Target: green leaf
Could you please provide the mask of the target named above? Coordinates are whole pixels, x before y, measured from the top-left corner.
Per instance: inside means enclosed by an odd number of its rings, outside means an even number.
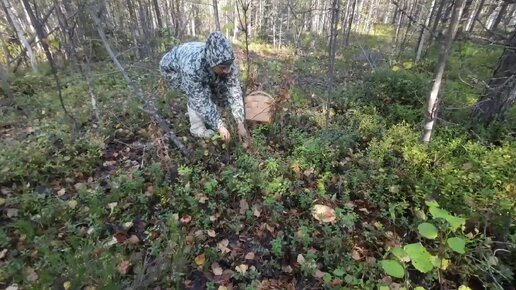
[[[412,262],[412,265],[419,271],[423,273],[427,273],[433,269],[432,258],[433,257],[421,243],[412,243],[414,244],[409,244],[404,247],[404,249],[408,254]]]
[[[428,239],[432,239],[432,240],[436,238],[438,234],[437,228],[432,224],[430,223],[422,223],[418,226],[418,230],[420,234],[424,237]]]
[[[450,216],[450,213],[447,211],[443,209],[433,206],[432,205],[429,209],[430,212],[434,218],[441,218],[446,220],[446,218]]]
[[[418,286],[413,289],[415,290],[425,290],[425,288],[421,286]]]
[[[391,249],[392,254],[401,261],[404,262],[408,262],[410,261],[410,257],[408,255],[406,251],[399,247],[394,247],[396,248]]]
[[[425,204],[429,207],[439,207],[439,204],[434,200],[428,200],[424,202],[426,203]]]
[[[460,227],[465,225],[465,220],[464,218],[456,217],[452,215],[450,215],[444,219],[450,224],[451,231],[455,231]]]
[[[232,23],[227,23],[222,27],[222,31],[232,30],[234,28],[234,24]]]
[[[327,273],[325,273],[323,277],[323,281],[326,283],[328,283],[332,281],[333,277],[332,278],[331,274]]]
[[[462,238],[456,237],[452,237],[447,240],[447,243],[453,251],[454,251],[461,254],[465,254],[465,242]]]
[[[335,276],[342,277],[345,273],[344,269],[340,268],[338,268],[334,270],[333,273]]]
[[[380,285],[379,290],[389,290],[391,289],[387,286],[381,286]]]
[[[399,278],[403,278],[405,273],[404,274],[404,269],[402,265],[398,262],[393,260],[382,260],[381,263],[382,267],[386,274],[387,274],[393,277]]]
[[[233,8],[233,6],[231,5],[228,5],[224,6],[221,8],[222,10],[227,12],[228,11],[232,10]]]

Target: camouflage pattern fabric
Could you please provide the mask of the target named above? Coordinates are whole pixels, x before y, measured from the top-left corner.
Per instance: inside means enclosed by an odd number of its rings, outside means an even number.
[[[231,43],[222,32],[212,32],[206,42],[189,42],[176,46],[163,56],[160,62],[160,71],[164,78],[172,89],[178,90],[188,96],[188,106],[199,114],[205,123],[214,129],[218,129],[225,126],[216,107],[230,107],[234,118],[237,123],[244,122],[244,111],[242,93],[240,85],[238,69],[234,61],[231,65],[229,74],[222,76],[214,73],[212,67],[235,59]]]

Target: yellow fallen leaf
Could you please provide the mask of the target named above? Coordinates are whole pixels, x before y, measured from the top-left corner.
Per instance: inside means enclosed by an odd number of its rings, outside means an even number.
[[[326,223],[331,222],[335,222],[336,218],[335,210],[325,205],[315,204],[317,205],[314,205],[312,210],[312,214],[315,219]]]
[[[58,196],[62,196],[66,193],[66,189],[64,188],[63,188],[58,191],[57,192]]]
[[[217,243],[217,247],[223,254],[231,252],[231,251],[228,247],[229,243],[228,239],[225,239]]]
[[[67,281],[63,283],[63,288],[66,290],[70,289],[71,287],[71,282],[69,281]]]
[[[0,198],[0,206],[2,206],[6,203],[6,199],[4,198]]]
[[[129,243],[135,245],[133,244],[137,244],[141,241],[140,240],[136,235],[131,235],[129,239],[128,240]]]
[[[206,258],[204,253],[200,255],[198,255],[195,259],[195,263],[200,267],[202,267],[204,265]]]
[[[249,267],[245,264],[241,264],[241,265],[235,267],[235,270],[240,273],[243,274],[247,272],[248,268]]]
[[[218,290],[227,290],[229,289],[225,286],[219,286]]]

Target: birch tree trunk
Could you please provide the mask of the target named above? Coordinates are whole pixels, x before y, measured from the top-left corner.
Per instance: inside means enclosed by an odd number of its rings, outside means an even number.
[[[439,100],[439,94],[446,66],[452,45],[465,4],[465,0],[456,0],[454,6],[451,20],[449,26],[444,44],[437,66],[433,84],[427,103],[426,114],[424,124],[422,141],[426,146],[430,141],[431,137],[437,117],[437,111]]]
[[[160,9],[158,2],[158,0],[153,0],[153,4],[155,13],[156,21],[157,21],[158,29],[161,31],[163,28],[163,24]]]
[[[432,0],[428,14],[420,33],[419,42],[417,46],[416,56],[415,61],[418,62],[420,61],[426,39],[428,38],[429,33],[428,28],[430,24],[432,16],[435,11],[435,4],[436,0]]]
[[[509,38],[505,49],[499,60],[498,66],[489,82],[487,87],[484,93],[478,101],[473,109],[472,114],[475,119],[483,123],[488,123],[498,118],[502,119],[516,100],[516,50],[514,49],[516,46],[516,29]]]
[[[27,39],[18,19],[15,16],[13,12],[13,8],[9,2],[9,0],[2,0],[2,6],[8,21],[11,26],[16,33],[19,40],[29,59],[30,65],[33,71],[37,73],[37,66],[36,57],[31,45]]]
[[[354,18],[355,11],[356,5],[357,0],[351,0],[349,1],[353,1],[352,4],[351,12],[349,16],[349,20],[348,25],[346,37],[345,44],[346,47],[349,47],[349,39],[353,22]]]
[[[466,26],[465,31],[470,32],[472,32],[476,21],[483,7],[485,0],[481,0],[478,2],[477,0],[476,4],[471,12]]]
[[[325,108],[326,112],[325,123],[327,129],[329,125],[329,98],[330,94],[333,89],[333,82],[335,67],[336,42],[337,38],[337,30],[339,19],[340,0],[333,0],[332,3],[331,10],[330,33],[330,40],[328,52],[329,57],[328,78],[328,85],[327,98]]]
[[[495,19],[489,28],[489,30],[494,32],[497,30],[498,26],[501,21],[507,10],[508,6],[509,3],[505,1],[502,1],[502,3],[500,7],[500,9]]]

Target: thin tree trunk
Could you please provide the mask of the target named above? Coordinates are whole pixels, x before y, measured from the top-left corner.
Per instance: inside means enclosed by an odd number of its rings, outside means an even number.
[[[37,73],[37,66],[36,57],[31,45],[27,39],[23,30],[17,18],[14,17],[13,10],[14,9],[11,5],[8,0],[2,0],[2,5],[6,16],[9,23],[13,28],[17,35],[18,39],[22,45],[23,48],[29,57],[30,65],[33,71]]]
[[[333,83],[335,67],[336,42],[337,38],[337,30],[339,19],[340,0],[334,0],[331,7],[330,36],[330,40],[328,52],[329,57],[328,78],[328,85],[327,98],[325,108],[326,112],[325,121],[325,126],[327,130],[329,123],[329,96],[333,89]]]
[[[439,100],[439,94],[446,66],[454,38],[457,31],[460,20],[465,4],[465,0],[456,0],[453,10],[452,16],[447,33],[443,49],[441,52],[437,66],[432,89],[428,98],[422,141],[426,146],[430,141],[431,137],[437,117],[437,111]]]
[[[489,28],[489,30],[494,32],[497,30],[498,26],[506,12],[508,7],[509,2],[502,1],[502,3],[499,11],[495,19],[492,24]]]
[[[347,47],[349,47],[349,40],[352,26],[354,18],[355,11],[356,5],[357,0],[351,0],[349,1],[353,1],[350,16],[349,14],[349,19],[347,31],[345,43],[346,48]]]
[[[346,37],[345,37],[347,33],[347,21],[349,20],[350,8],[350,2],[353,0],[346,0],[346,7],[344,13],[342,13],[342,21],[341,25],[342,29],[342,46],[345,46]]]
[[[218,8],[218,0],[212,0],[213,12],[214,13],[215,29],[216,31],[220,31],[221,29],[219,17]]]
[[[22,0],[24,6],[29,15],[30,19],[35,30],[39,38],[43,47],[45,54],[50,65],[53,76],[56,83],[59,98],[62,108],[64,112],[71,120],[74,124],[74,129],[79,129],[80,125],[77,121],[69,112],[64,104],[61,88],[60,81],[57,75],[57,68],[54,60],[49,48],[46,31],[45,33],[43,26],[36,17],[32,9],[28,0]]]
[[[154,9],[156,17],[158,28],[161,31],[163,28],[163,24],[160,10],[158,2],[158,0],[153,0]]]
[[[477,18],[484,4],[485,0],[480,0],[479,2],[477,1],[474,3],[476,4],[471,12],[466,26],[465,31],[470,32],[472,32]]]
[[[485,123],[488,123],[498,119],[504,118],[507,111],[509,110],[516,100],[516,50],[513,48],[516,47],[516,29],[508,39],[506,48],[499,60],[498,66],[495,70],[484,93],[478,101],[473,109],[472,114],[475,120]]]
[[[58,0],[54,0],[54,4],[56,8],[57,16],[58,20],[60,24],[64,29],[67,32],[70,43],[66,44],[68,53],[75,61],[82,78],[85,83],[87,84],[90,97],[91,106],[97,122],[101,122],[99,111],[97,105],[97,100],[95,90],[88,75],[85,71],[77,52],[76,48],[77,44],[74,37],[74,32],[69,26],[67,19],[67,17],[63,12],[58,4]],[[89,67],[89,59],[87,64]]]
[[[115,65],[121,73],[126,81],[129,87],[135,92],[137,96],[144,104],[144,111],[150,115],[169,139],[173,144],[175,144],[182,154],[190,160],[193,160],[190,153],[177,137],[175,133],[170,129],[167,123],[160,115],[153,102],[149,98],[145,96],[144,92],[136,85],[128,75],[124,67],[117,58],[110,45],[105,34],[100,21],[95,11],[94,13],[94,20],[97,31],[101,39],[103,44]]]
[[[436,0],[432,0],[428,15],[424,23],[425,27],[422,27],[421,30],[418,44],[417,46],[416,57],[415,61],[418,62],[420,61],[424,46],[424,45],[429,34],[428,30],[427,32],[428,27],[430,24],[432,16],[435,11],[435,4]]]
[[[441,0],[437,11],[435,17],[434,22],[432,26],[431,32],[431,36],[429,42],[429,46],[430,46],[435,38],[437,29],[438,26],[442,17],[442,12],[446,3],[449,1],[447,0]]]

